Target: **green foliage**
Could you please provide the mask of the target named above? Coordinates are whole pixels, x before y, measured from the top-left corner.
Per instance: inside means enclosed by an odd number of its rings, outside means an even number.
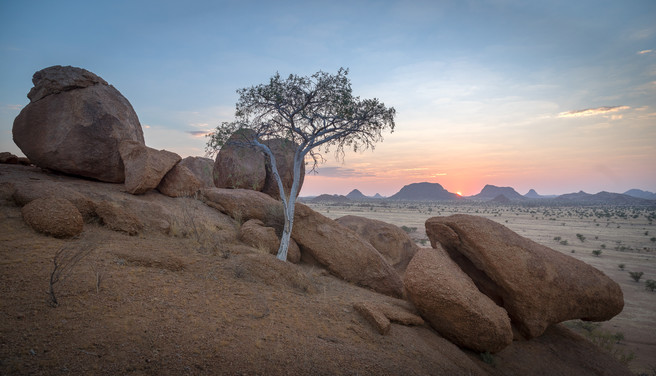
[[[568,241],[567,240],[563,240],[559,242],[561,243],[559,244],[564,245],[568,245]]]
[[[481,360],[485,363],[494,367],[495,365],[495,360],[494,355],[493,355],[489,352],[482,352],[484,353],[480,353]]]
[[[624,270],[625,266],[625,264],[623,263],[619,264],[618,265],[618,266],[620,270]]]
[[[416,232],[417,228],[418,227],[409,227],[404,225],[400,227],[402,230],[409,234],[413,232]]]
[[[639,282],[644,273],[642,272],[629,272],[629,273],[631,277],[635,282]]]
[[[646,280],[645,285],[646,290],[652,291],[652,292],[656,290],[656,281],[651,279],[647,279],[649,280]]]
[[[562,238],[559,236],[557,236],[553,238],[553,240],[558,241],[560,241]]]
[[[584,242],[586,238],[584,235],[577,233],[576,236],[581,242]]]
[[[599,257],[601,255],[602,251],[603,250],[593,250],[592,253],[594,256]]]

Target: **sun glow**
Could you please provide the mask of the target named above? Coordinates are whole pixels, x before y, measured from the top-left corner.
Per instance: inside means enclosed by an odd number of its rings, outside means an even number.
[[[462,193],[458,191],[459,192],[456,192],[457,195],[461,197],[462,197]]]

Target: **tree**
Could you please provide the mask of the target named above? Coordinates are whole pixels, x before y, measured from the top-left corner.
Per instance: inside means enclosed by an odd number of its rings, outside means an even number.
[[[392,107],[388,108],[377,99],[362,99],[353,96],[347,69],[340,68],[336,75],[320,71],[309,77],[290,75],[284,80],[277,72],[268,83],[237,90],[239,97],[236,107],[235,120],[231,122],[223,122],[208,136],[207,151],[213,153],[226,144],[233,133],[241,129],[251,130],[241,134],[250,135],[235,142],[234,138],[229,142],[257,147],[264,152],[270,164],[272,173],[279,189],[284,211],[284,225],[277,257],[282,260],[287,260],[287,251],[292,230],[296,197],[300,189],[299,184],[301,167],[307,159],[314,171],[323,158],[320,153],[334,150],[338,158],[343,157],[345,149],[360,151],[373,148],[376,142],[383,141],[382,132],[387,130],[394,131],[396,110]],[[276,138],[291,141],[289,145],[294,145],[293,182],[289,192],[285,192],[274,154],[265,142]]]

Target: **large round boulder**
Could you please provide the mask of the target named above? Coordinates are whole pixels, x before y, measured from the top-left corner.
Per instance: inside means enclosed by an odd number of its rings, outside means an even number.
[[[435,249],[424,248],[419,250],[408,265],[404,279],[406,290],[409,298],[428,322],[443,336],[455,344],[481,352],[498,352],[512,343],[513,334],[510,320],[506,311],[480,292],[472,280],[449,257],[439,246]]]
[[[392,265],[400,274],[404,271],[408,264],[419,248],[412,240],[405,231],[394,225],[381,221],[353,215],[348,215],[335,220],[340,224],[354,231],[377,249],[390,265]]]
[[[276,161],[277,170],[287,197],[292,188],[294,176],[294,160],[295,152],[298,146],[293,142],[289,140],[279,138],[263,141],[270,149]],[[271,160],[267,157],[266,164],[266,180],[261,191],[280,201],[280,192],[273,173]],[[303,160],[300,165],[298,187],[296,197],[300,192],[304,180],[305,168]]]
[[[253,140],[255,136],[255,132],[248,129],[241,129],[232,134],[219,151],[214,164],[213,173],[214,183],[217,188],[247,189],[261,191],[264,186],[266,177],[265,160],[264,154],[260,151],[258,147],[249,145],[249,142]]]
[[[38,198],[25,205],[21,210],[24,221],[36,231],[58,238],[69,238],[80,234],[83,229],[83,219],[78,209],[69,201],[65,199],[57,197],[46,197],[44,198]]]
[[[40,167],[108,182],[119,183],[124,181],[124,167],[117,147],[121,141],[130,140],[144,144],[143,132],[137,115],[127,99],[116,89],[101,78],[84,69],[67,66],[54,66],[36,72],[32,79],[34,86],[29,93],[30,103],[24,107],[14,121],[13,128],[13,139],[16,144],[32,163]]]
[[[583,262],[522,237],[504,226],[486,218],[459,214],[446,217],[433,217],[426,220],[426,231],[433,247],[441,246],[460,267],[476,284],[480,290],[505,309],[524,337],[531,338],[539,336],[552,324],[573,319],[582,319],[590,321],[607,321],[621,312],[624,304],[622,291],[619,285],[600,271]]]

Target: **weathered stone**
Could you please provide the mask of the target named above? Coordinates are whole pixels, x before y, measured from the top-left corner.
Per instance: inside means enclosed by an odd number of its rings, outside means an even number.
[[[56,197],[65,199],[72,203],[78,210],[81,214],[84,220],[91,220],[95,215],[95,203],[87,196],[68,187],[49,181],[38,180],[27,183],[19,183],[15,185],[15,191],[13,194],[13,198],[17,205],[24,206],[37,198]]]
[[[296,242],[295,243],[294,239],[290,238],[290,239],[287,252],[287,261],[296,264],[300,262],[302,256],[300,248]]]
[[[309,253],[332,273],[345,280],[358,285],[368,287],[381,293],[397,297],[403,297],[403,284],[397,272],[391,267],[374,247],[351,230],[301,204],[297,203],[295,207],[294,225],[292,231],[292,238],[298,243],[303,253]]]
[[[293,184],[293,176],[294,156],[297,146],[296,144],[289,140],[281,139],[272,139],[264,142],[271,150],[276,160],[277,170],[281,179],[282,184],[288,198]],[[263,192],[280,201],[280,194],[278,186],[273,174],[271,162],[267,157],[266,162],[266,178],[262,192]],[[304,180],[305,170],[304,160],[300,166],[300,171],[298,188],[296,196],[300,193]]]
[[[28,95],[32,102],[24,107],[14,121],[13,128],[13,140],[32,163],[40,167],[108,182],[119,183],[124,181],[124,167],[117,147],[121,141],[131,140],[144,145],[143,132],[137,116],[127,99],[121,95],[119,91],[92,73],[80,68],[55,66],[35,73],[33,78],[34,86]]]
[[[253,131],[248,129],[241,129],[234,133],[220,150],[217,155],[213,170],[214,185],[219,188],[248,189],[258,191],[262,190],[266,177],[265,159],[264,155],[257,147],[245,145],[256,135]]]
[[[355,310],[359,312],[363,317],[375,327],[380,334],[385,335],[389,332],[391,325],[390,320],[380,311],[375,308],[371,303],[363,302],[359,302],[354,304]]]
[[[376,220],[353,215],[349,215],[336,219],[338,223],[354,231],[378,250],[383,257],[400,273],[404,271],[410,261],[419,248],[410,238],[407,233],[397,226]]]
[[[260,249],[270,254],[276,255],[280,244],[280,240],[276,234],[275,228],[266,227],[262,221],[257,219],[252,219],[247,221],[241,226],[239,234],[239,240],[255,248]]]
[[[265,194],[257,191],[241,189],[204,188],[200,192],[201,200],[210,206],[231,217],[241,223],[251,219],[260,219],[266,226],[276,228],[277,232],[281,232],[284,224],[284,216],[281,202],[276,200]]]
[[[119,146],[119,150],[125,169],[125,186],[127,191],[132,194],[141,194],[157,187],[163,178],[181,159],[180,155],[164,150],[157,150],[146,146],[138,142],[132,141],[122,141]]]
[[[82,216],[75,206],[67,200],[57,197],[47,197],[33,200],[22,208],[22,216],[25,222],[36,231],[58,238],[66,238],[78,235],[83,231],[83,220]]]
[[[443,336],[455,344],[481,352],[498,352],[510,344],[513,339],[512,327],[507,312],[478,290],[474,283],[448,256],[438,245],[436,249],[420,249],[415,255],[406,269],[404,281],[408,296],[427,321]]]
[[[18,164],[19,160],[17,156],[11,153],[7,152],[0,152],[0,163],[5,164]]]
[[[183,166],[178,163],[163,177],[157,188],[158,191],[170,197],[175,197],[192,196],[201,188],[203,184],[187,167]]]
[[[385,335],[390,331],[392,321],[403,325],[423,325],[424,321],[422,318],[414,314],[403,308],[388,304],[383,303],[361,302],[354,303],[354,308],[377,329],[379,333]]]
[[[448,217],[436,217],[426,220],[426,231],[433,247],[442,246],[450,256],[474,281],[480,290],[508,311],[513,323],[525,337],[532,338],[541,335],[550,324],[578,318],[591,321],[606,321],[621,312],[624,304],[622,292],[619,285],[595,268],[569,256],[536,243],[515,233],[502,225],[481,217],[466,215],[453,215]]]
[[[190,156],[182,159],[178,164],[187,168],[194,174],[197,179],[201,181],[204,187],[215,187],[213,179],[213,172],[214,162],[211,158],[195,157]]]
[[[130,235],[136,235],[143,229],[143,225],[136,215],[118,205],[108,201],[102,201],[97,204],[96,211],[103,224],[114,231],[124,232]]]

